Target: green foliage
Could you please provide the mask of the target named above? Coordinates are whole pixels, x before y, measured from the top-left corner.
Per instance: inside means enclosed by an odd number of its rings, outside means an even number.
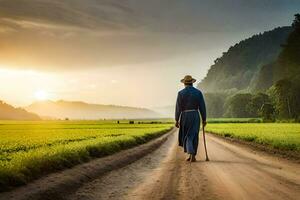
[[[252,117],[248,109],[248,105],[252,98],[252,95],[250,94],[237,94],[235,95],[229,99],[225,106],[226,107],[226,111],[225,116],[230,117],[235,117],[239,118],[246,117]]]
[[[292,26],[293,30],[289,36],[286,42],[283,46],[282,52],[280,54],[277,61],[277,65],[275,71],[275,81],[282,79],[289,78],[299,75],[300,75],[300,22],[300,14],[295,14],[295,19]]]
[[[281,120],[285,119],[297,121],[300,121],[300,14],[296,14],[292,27],[279,28],[261,35],[257,35],[241,42],[228,50],[222,57],[217,59],[205,78],[198,86],[205,91],[210,91],[210,98],[207,99],[207,103],[214,112],[212,112],[213,116],[220,116],[220,108],[216,114],[214,107],[220,107],[216,102],[219,100],[213,92],[223,91],[223,93],[233,92],[229,98],[223,98],[223,100],[217,103],[224,104],[225,112],[224,116],[233,117],[261,117],[266,121],[274,121],[276,118]],[[256,95],[252,94],[242,94],[240,93],[251,92],[267,92],[269,96],[262,93]]]
[[[271,95],[276,108],[277,114],[280,119],[295,119],[296,121],[300,119],[300,14],[296,14],[295,19],[292,26],[293,30],[289,36],[287,40],[285,45],[283,45],[283,49],[278,58],[274,71],[274,81],[276,81],[273,86],[269,91]]]
[[[259,110],[261,117],[262,117],[264,122],[271,122],[275,121],[275,109],[273,105],[274,104],[268,103],[264,103],[260,111]]]
[[[206,106],[207,111],[207,115],[210,117],[214,117],[219,118],[217,117],[222,117],[224,113],[224,105],[226,97],[226,95],[222,93],[207,93],[203,96],[205,96]]]
[[[17,122],[11,121],[0,121],[0,178],[0,191],[5,190],[11,186],[15,186],[24,184],[46,173],[70,167],[97,157],[105,156],[147,141],[166,132],[171,128],[173,124],[129,124],[128,121],[120,121],[120,125],[114,121],[53,121],[29,122],[21,121]]]
[[[225,123],[227,124],[217,123],[213,124],[209,123],[207,126],[206,131],[214,133],[226,137],[231,137],[236,138],[247,141],[255,142],[263,145],[267,145],[273,148],[286,150],[290,150],[295,151],[300,153],[300,124],[286,123],[267,123],[251,124],[245,123],[241,124],[235,123]]]
[[[272,88],[270,88],[269,92],[271,96],[276,109],[277,114],[280,119],[292,119],[290,118],[298,119],[300,116],[300,78],[296,77],[293,79],[283,79],[276,82]]]
[[[291,95],[290,97],[291,90],[290,92],[291,87],[291,83],[289,80],[283,79],[281,80],[280,80],[270,89],[270,93],[272,97],[276,110],[277,113],[280,118],[291,118],[291,113],[290,105]]]
[[[285,79],[292,79],[296,76],[300,76],[300,18],[300,14],[296,14],[295,19],[292,25],[292,32],[288,35],[287,40],[282,42],[282,49],[277,59],[273,62],[262,67],[259,73],[257,81],[255,86],[255,90],[259,91],[263,91],[269,88],[278,81]]]
[[[261,67],[257,76],[257,78],[253,84],[253,91],[263,92],[270,88],[271,87],[273,83],[274,75],[273,70],[276,64],[277,63],[273,62],[268,64],[267,64]]]
[[[270,99],[268,95],[264,93],[259,93],[254,95],[249,93],[245,93],[247,94],[238,94],[234,95],[227,101],[225,105],[226,111],[225,116],[230,117],[245,118],[249,117],[252,118],[261,117],[265,120],[274,120],[274,117],[272,117],[274,114],[274,110],[273,113],[270,107],[274,107],[273,106]]]
[[[203,80],[198,86],[201,89],[205,92],[220,92],[237,90],[237,91],[258,86],[255,83],[260,68],[265,65],[275,61],[281,50],[280,45],[284,43],[292,30],[292,27],[281,27],[264,33],[256,35],[237,44],[233,46],[219,58],[215,60],[215,64],[211,66],[206,77]]]
[[[247,109],[249,113],[250,116],[261,116],[261,112],[263,107],[266,107],[264,108],[265,110],[263,111],[267,111],[267,106],[264,105],[269,104],[271,103],[270,99],[268,95],[264,93],[259,93],[257,94],[252,96],[251,100],[250,101],[247,105]]]

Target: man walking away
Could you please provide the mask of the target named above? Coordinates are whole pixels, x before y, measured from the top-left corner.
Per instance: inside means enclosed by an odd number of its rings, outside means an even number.
[[[195,157],[197,153],[198,144],[199,140],[200,120],[199,111],[200,111],[203,126],[207,125],[206,124],[206,111],[205,102],[201,91],[192,86],[196,81],[191,75],[187,75],[180,81],[184,84],[185,88],[178,92],[176,107],[175,118],[176,122],[175,126],[179,129],[178,142],[179,140],[179,146],[182,146],[184,148],[184,152],[189,154],[187,161],[195,162],[196,158]]]

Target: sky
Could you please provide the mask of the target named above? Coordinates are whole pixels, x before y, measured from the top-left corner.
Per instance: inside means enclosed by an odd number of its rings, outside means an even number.
[[[295,13],[300,12],[300,0],[294,0],[150,0],[0,0],[0,99],[15,106],[26,106],[35,101],[44,99],[57,100],[61,99],[103,104],[123,105],[152,108],[171,105],[175,104],[177,92],[182,86],[179,81],[185,74],[190,74],[196,78],[198,82],[205,77],[206,73],[213,61],[234,44],[255,34],[269,30],[279,26],[291,25]]]

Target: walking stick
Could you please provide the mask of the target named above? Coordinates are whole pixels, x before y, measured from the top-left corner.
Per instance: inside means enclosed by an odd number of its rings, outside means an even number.
[[[206,157],[206,161],[210,161],[209,160],[207,152],[206,142],[205,135],[205,129],[204,124],[202,128],[203,134],[203,138],[205,151]]]

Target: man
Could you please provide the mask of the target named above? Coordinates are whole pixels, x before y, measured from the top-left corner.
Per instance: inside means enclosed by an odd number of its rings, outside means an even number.
[[[196,157],[197,152],[199,137],[200,124],[200,120],[199,111],[200,111],[203,126],[207,125],[206,124],[206,109],[204,99],[201,91],[192,86],[196,81],[191,75],[187,75],[180,81],[184,84],[185,88],[178,92],[176,107],[175,118],[176,122],[175,126],[179,129],[179,136],[178,138],[179,142],[179,146],[182,146],[184,148],[184,152],[189,154],[187,161],[195,162],[196,160],[195,155]]]

